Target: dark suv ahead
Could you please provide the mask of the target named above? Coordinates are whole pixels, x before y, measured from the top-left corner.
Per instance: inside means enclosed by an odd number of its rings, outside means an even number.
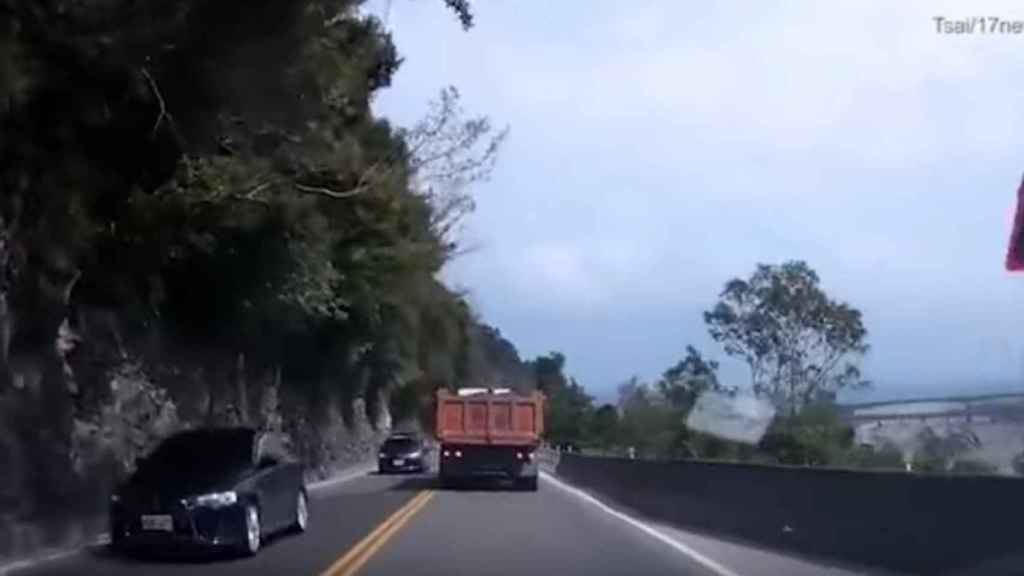
[[[416,435],[408,434],[393,434],[384,442],[379,451],[378,467],[380,474],[395,472],[424,472],[430,469],[430,458],[432,451],[430,444]]]

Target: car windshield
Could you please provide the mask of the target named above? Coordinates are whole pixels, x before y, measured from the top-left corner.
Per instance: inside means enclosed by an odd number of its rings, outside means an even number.
[[[143,469],[158,471],[187,471],[191,473],[204,474],[252,463],[253,437],[252,432],[241,430],[204,430],[183,433],[165,440],[146,461]]]

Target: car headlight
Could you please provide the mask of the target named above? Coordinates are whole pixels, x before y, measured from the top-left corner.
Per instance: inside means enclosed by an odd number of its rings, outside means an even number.
[[[119,503],[121,500],[120,494],[114,493],[110,495],[110,502],[113,503]]]
[[[406,457],[413,459],[418,458],[422,456],[422,451],[417,450],[411,453]]]
[[[384,458],[386,457],[386,453],[382,452],[379,452],[378,456],[380,457],[378,458]]]
[[[237,502],[237,494],[232,490],[227,492],[214,493],[195,496],[186,499],[186,503],[190,506],[194,506],[216,508],[233,505]]]

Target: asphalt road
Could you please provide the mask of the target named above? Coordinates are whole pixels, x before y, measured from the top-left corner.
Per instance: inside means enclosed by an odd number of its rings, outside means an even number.
[[[279,537],[267,543],[256,557],[197,561],[146,561],[113,556],[103,545],[76,554],[11,573],[20,576],[57,575],[198,575],[375,575],[520,575],[530,574],[575,575],[634,574],[711,575],[726,576],[757,573],[755,565],[749,571],[734,569],[744,555],[734,553],[725,572],[705,562],[717,550],[705,546],[698,554],[704,562],[658,538],[589,501],[545,479],[536,493],[491,489],[449,491],[439,489],[433,476],[388,476],[368,475],[312,493],[310,529],[303,535]]]

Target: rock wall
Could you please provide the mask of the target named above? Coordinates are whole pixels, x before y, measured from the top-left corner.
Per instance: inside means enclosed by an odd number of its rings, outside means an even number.
[[[105,528],[105,507],[111,489],[130,472],[137,458],[151,450],[161,439],[180,429],[206,425],[248,425],[279,434],[284,447],[306,464],[310,480],[328,477],[336,470],[369,460],[391,425],[386,400],[374,403],[382,408],[371,423],[362,398],[322,397],[315,415],[309,400],[296,394],[277,370],[246,371],[243,359],[205,354],[201,359],[178,354],[152,334],[136,338],[110,337],[109,330],[72,330],[64,323],[51,350],[15,351],[4,365],[7,385],[0,388],[0,561],[27,556],[44,549],[70,547],[94,540]],[[233,367],[219,370],[210,366]]]

